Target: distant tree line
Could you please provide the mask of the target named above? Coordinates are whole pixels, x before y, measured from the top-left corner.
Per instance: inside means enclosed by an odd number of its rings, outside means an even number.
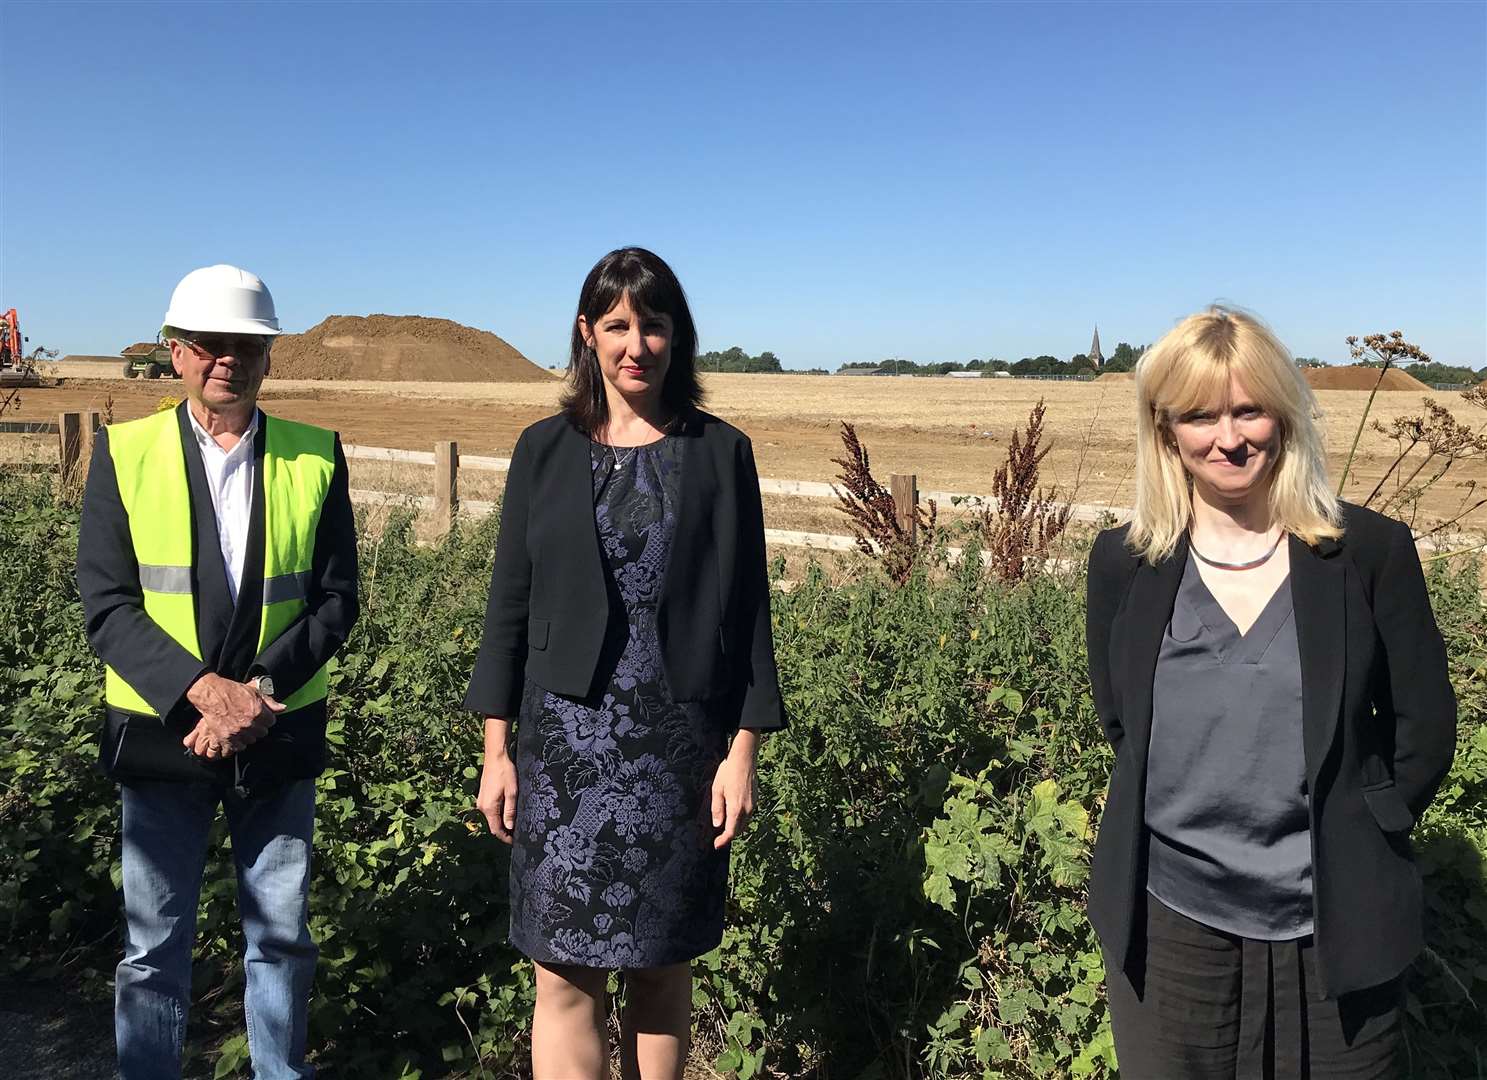
[[[1468,367],[1441,364],[1437,361],[1423,364],[1398,365],[1416,379],[1428,384],[1462,384],[1475,385],[1487,377],[1487,367],[1474,371]],[[1378,367],[1382,365],[1376,361],[1364,361],[1357,366]]]
[[[896,374],[911,375],[943,375],[954,371],[981,370],[985,362],[978,360],[973,360],[968,363],[954,362],[917,363],[913,361],[899,358],[890,358],[878,361],[861,361],[842,364],[838,370],[879,370]]]
[[[978,371],[984,376],[1007,371],[1014,376],[1085,375],[1108,372],[1131,371],[1148,346],[1134,347],[1122,341],[1116,347],[1112,355],[1097,367],[1091,358],[1084,354],[1077,354],[1066,362],[1047,354],[1011,362],[1000,359],[973,359],[967,362],[958,361],[925,363],[893,358],[876,361],[857,361],[842,364],[838,370],[874,370],[907,375],[941,375],[963,371]]]
[[[758,373],[766,372],[778,373],[783,371],[781,362],[775,354],[767,350],[756,356],[751,356],[737,345],[726,350],[702,353],[697,357],[696,366],[700,371]]]
[[[1135,346],[1122,341],[1098,368],[1086,354],[1077,354],[1066,362],[1047,354],[1011,362],[1000,359],[975,359],[965,362],[954,361],[923,363],[897,358],[843,363],[837,371],[875,370],[904,375],[938,376],[961,371],[979,372],[984,376],[1007,372],[1015,376],[1072,376],[1131,371],[1150,345]],[[737,345],[726,350],[699,354],[697,368],[703,371],[755,373],[779,373],[785,371],[779,358],[769,350],[752,357]],[[1409,373],[1426,384],[1476,384],[1487,379],[1487,367],[1474,371],[1468,367],[1433,363],[1408,365]],[[1297,356],[1294,361],[1300,368],[1320,368],[1328,366],[1319,358]],[[825,369],[813,368],[805,373],[826,374]],[[1361,366],[1379,366],[1375,360]]]

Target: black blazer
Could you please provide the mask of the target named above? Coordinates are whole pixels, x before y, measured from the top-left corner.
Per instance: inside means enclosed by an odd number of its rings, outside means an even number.
[[[324,767],[324,701],[279,716],[266,738],[218,763],[189,755],[179,743],[200,718],[184,695],[199,676],[209,671],[240,681],[255,675],[270,675],[280,700],[300,689],[343,644],[358,615],[356,538],[346,462],[337,438],[334,471],[317,528],[306,611],[258,655],[265,536],[262,462],[269,419],[262,414],[254,446],[255,480],[239,604],[231,602],[210,490],[183,402],[176,410],[183,443],[193,527],[193,586],[201,660],[195,657],[145,614],[137,564],[105,429],[98,433],[86,483],[79,533],[77,577],[90,643],[98,656],[117,671],[160,715],[158,722],[107,707],[100,757],[103,770],[120,781],[168,775],[249,786],[278,779],[314,776]]]
[[[1344,504],[1344,537],[1313,548],[1293,537],[1289,540],[1290,576],[1302,676],[1303,739],[1312,836],[1315,938],[1322,993],[1330,997],[1382,983],[1403,972],[1423,946],[1421,884],[1407,837],[1447,772],[1454,752],[1456,707],[1441,636],[1434,620],[1418,555],[1407,526],[1369,510]],[[1147,839],[1143,809],[1157,656],[1189,552],[1185,537],[1172,556],[1154,567],[1129,552],[1125,527],[1101,532],[1089,557],[1087,643],[1093,702],[1117,756],[1093,858],[1089,915],[1110,957],[1128,970],[1144,910]]]
[[[481,646],[464,705],[472,711],[515,720],[526,676],[553,693],[582,699],[602,689],[601,653],[611,622],[626,617],[611,601],[594,518],[589,439],[560,414],[532,424],[518,439],[508,475]],[[668,682],[677,701],[714,700],[732,712],[739,727],[775,729],[785,724],[772,643],[762,509],[751,445],[742,432],[711,415],[696,410],[680,420],[681,490],[676,530],[659,600],[658,627]]]

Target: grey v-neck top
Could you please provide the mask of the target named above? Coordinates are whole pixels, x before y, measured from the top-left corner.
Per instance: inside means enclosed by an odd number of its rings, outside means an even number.
[[[1240,632],[1207,588],[1190,554],[1156,665],[1145,812],[1150,838],[1148,891],[1170,907],[1211,927],[1254,939],[1283,940],[1312,933],[1312,872],[1302,733],[1301,676],[1289,577],[1283,581],[1246,635]]]

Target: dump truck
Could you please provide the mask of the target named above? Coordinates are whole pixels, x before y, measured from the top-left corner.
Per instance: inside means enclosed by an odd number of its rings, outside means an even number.
[[[179,378],[172,363],[169,346],[160,341],[139,343],[122,350],[121,355],[124,359],[123,374],[126,379],[141,377],[148,379],[158,379],[163,375],[170,378]]]

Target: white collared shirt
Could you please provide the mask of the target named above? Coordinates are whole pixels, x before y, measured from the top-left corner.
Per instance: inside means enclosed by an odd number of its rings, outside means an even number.
[[[236,604],[243,573],[251,514],[255,475],[254,445],[260,414],[256,408],[247,429],[232,450],[224,450],[199,423],[188,405],[187,411],[200,453],[213,502],[222,557],[226,570],[231,601]]]

